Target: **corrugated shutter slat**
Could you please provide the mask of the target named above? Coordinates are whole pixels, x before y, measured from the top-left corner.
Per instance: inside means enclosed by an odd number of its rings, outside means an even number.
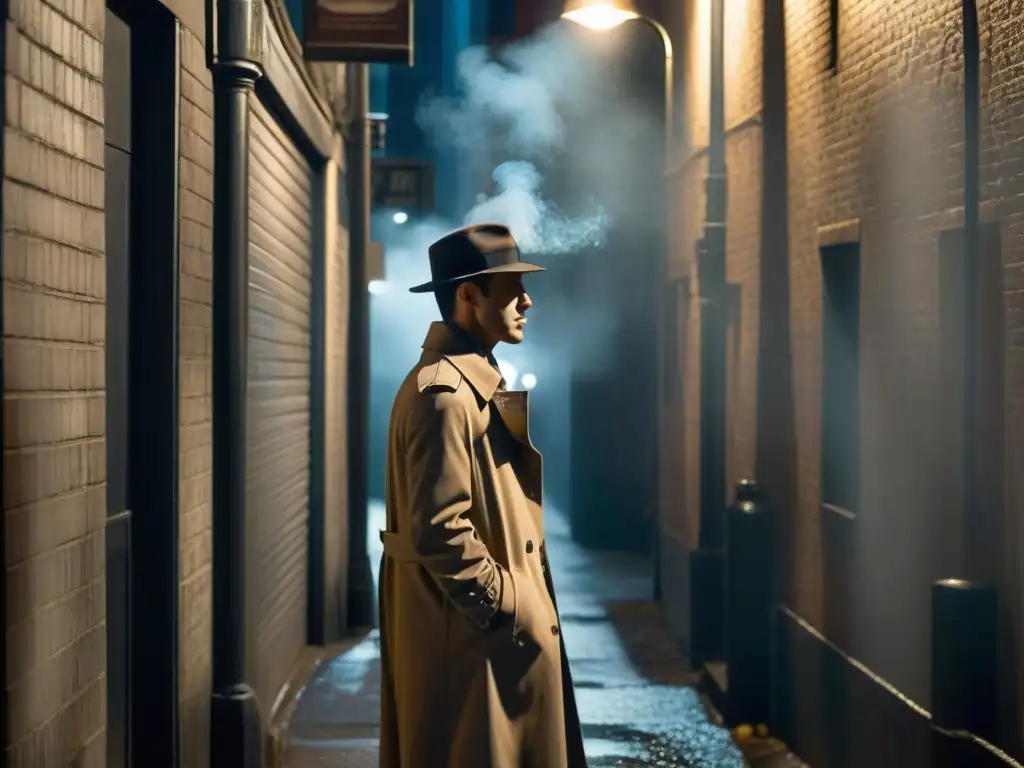
[[[248,443],[248,543],[248,674],[266,716],[306,642],[307,604],[310,415],[311,171],[309,165],[265,108],[254,97],[250,125],[250,237]]]

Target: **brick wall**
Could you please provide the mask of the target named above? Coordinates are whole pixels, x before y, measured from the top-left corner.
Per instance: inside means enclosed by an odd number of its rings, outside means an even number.
[[[7,676],[8,694],[6,764],[14,768],[54,763],[99,767],[105,765],[105,476],[104,325],[105,267],[104,258],[102,45],[105,7],[101,1],[45,4],[36,0],[12,0],[6,25],[4,168],[3,193],[4,473],[3,494],[7,604]]]
[[[737,302],[731,310],[728,382],[727,482],[730,489],[739,479],[753,474],[756,403],[760,214],[760,69],[761,1],[726,0],[725,52],[728,197],[727,279],[738,287]],[[670,241],[669,276],[696,276],[697,243],[703,232],[709,110],[709,3],[685,3],[680,12],[666,14],[665,18],[679,20],[670,32],[680,64],[682,99],[678,169],[670,181],[671,211],[678,224]],[[682,342],[684,390],[682,405],[666,414],[665,429],[682,432],[684,442],[666,438],[665,443],[677,453],[663,458],[673,472],[663,472],[665,527],[688,547],[696,546],[699,528],[699,435],[700,393],[699,370],[700,324],[699,281],[692,279],[693,294],[685,338]]]
[[[1004,489],[1003,534],[1005,550],[993,559],[1001,562],[1004,603],[1009,609],[1014,642],[1012,658],[1006,659],[1017,668],[1018,752],[1024,753],[1024,675],[1019,672],[1024,668],[1024,555],[1020,544],[1024,533],[1024,418],[1024,203],[1020,194],[1024,189],[1024,151],[1018,139],[1024,134],[1024,53],[1020,45],[1023,11],[1019,5],[987,1],[980,4],[979,11],[982,34],[982,99],[983,103],[982,148],[982,180],[985,198],[996,201],[1001,230],[1005,326],[1004,393]]]
[[[788,68],[790,84],[789,139],[791,320],[796,431],[797,502],[792,533],[798,559],[789,595],[793,607],[820,628],[830,608],[822,586],[830,567],[828,550],[823,552],[820,502],[821,284],[817,229],[856,218],[861,222],[862,299],[861,360],[861,503],[849,533],[858,551],[843,577],[850,586],[848,651],[927,707],[931,701],[928,663],[930,582],[961,571],[957,555],[944,543],[958,538],[958,499],[943,482],[959,472],[940,409],[938,235],[952,221],[942,213],[962,204],[962,46],[959,40],[960,4],[954,1],[893,4],[873,1],[842,4],[839,31],[839,68],[835,74],[826,70],[829,22],[827,3],[787,7]]]
[[[929,706],[929,586],[933,579],[964,573],[964,516],[956,489],[963,478],[958,456],[960,438],[943,406],[941,323],[949,321],[949,310],[940,303],[939,232],[963,225],[963,47],[960,3],[954,0],[891,3],[880,0],[840,1],[838,69],[829,71],[829,2],[785,3],[785,25],[788,102],[788,219],[789,317],[776,318],[791,330],[794,488],[787,547],[794,555],[784,598],[792,608],[821,629],[836,609],[825,586],[837,566],[819,502],[822,298],[819,241],[821,229],[855,219],[859,224],[862,270],[860,507],[844,535],[852,559],[842,564],[849,635],[841,640],[846,650],[924,705]],[[1003,587],[1018,669],[1021,664],[1021,576],[1019,542],[1024,499],[1021,468],[1024,457],[1024,206],[1021,202],[1024,118],[1019,6],[980,2],[982,61],[983,218],[997,222],[1001,231],[1005,330],[1005,494],[998,541],[989,541],[980,556],[991,563],[987,574]],[[750,128],[751,145],[737,133],[729,139],[729,277],[746,285],[757,280],[759,212],[754,191],[760,184],[762,150]],[[733,14],[726,54],[727,126],[757,107],[763,9],[725,0]],[[707,4],[687,5],[678,34],[684,58],[685,122],[693,153],[707,143]],[[752,468],[756,380],[752,337],[741,341],[740,362],[730,370],[729,481]],[[686,414],[687,537],[697,534],[699,419],[698,315],[689,324]],[[688,270],[703,211],[702,157],[677,174],[677,207],[683,231],[672,263],[676,274]],[[757,333],[757,312],[744,295],[742,333]],[[759,436],[770,451],[772,435]]]
[[[212,228],[213,112],[212,81],[201,42],[183,27],[181,34],[180,221],[180,488],[181,591],[180,614],[180,677],[182,766],[201,768],[209,761],[209,706],[212,677],[212,416]]]

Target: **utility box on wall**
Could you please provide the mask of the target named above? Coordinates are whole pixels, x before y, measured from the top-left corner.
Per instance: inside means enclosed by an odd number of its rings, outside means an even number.
[[[434,169],[431,163],[415,158],[402,158],[382,157],[372,159],[372,191],[374,208],[398,209],[411,213],[423,214],[434,210]]]

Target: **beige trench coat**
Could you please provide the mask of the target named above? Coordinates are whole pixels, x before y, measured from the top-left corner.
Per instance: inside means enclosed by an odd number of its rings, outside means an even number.
[[[501,375],[466,340],[441,323],[431,324],[421,358],[398,391],[392,412],[387,458],[387,531],[381,533],[384,549],[380,583],[380,620],[382,672],[380,762],[382,768],[584,768],[583,743],[546,554],[541,501],[541,456],[529,442],[526,393],[497,391]]]

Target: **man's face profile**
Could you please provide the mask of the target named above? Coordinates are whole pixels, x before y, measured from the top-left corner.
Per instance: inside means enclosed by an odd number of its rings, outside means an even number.
[[[525,313],[532,306],[532,302],[522,282],[522,273],[496,273],[491,275],[485,291],[477,285],[468,282],[459,288],[459,299],[469,304],[476,324],[491,345],[498,343],[519,344],[524,340]]]

